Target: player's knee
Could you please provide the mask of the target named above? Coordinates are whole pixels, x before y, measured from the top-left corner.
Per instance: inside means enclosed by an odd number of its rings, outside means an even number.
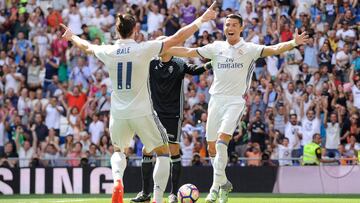
[[[144,156],[152,156],[153,153],[151,152],[147,152],[144,146],[142,150]]]
[[[171,144],[173,143],[169,144],[170,155],[173,156],[181,155],[180,154],[180,145],[178,144]]]
[[[233,136],[223,133],[221,133],[218,137],[218,141],[220,141],[224,143],[227,143],[227,145],[230,141],[232,137]]]
[[[114,152],[121,152],[120,148],[115,146],[114,147]]]
[[[155,148],[154,151],[156,154],[156,155],[160,156],[159,155],[161,156],[162,155],[169,155],[169,149],[168,145],[162,145],[162,146]]]

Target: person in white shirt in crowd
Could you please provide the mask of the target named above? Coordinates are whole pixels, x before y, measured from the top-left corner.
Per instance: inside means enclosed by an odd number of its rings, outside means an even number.
[[[83,32],[82,28],[81,30],[82,22],[82,17],[80,11],[79,13],[79,8],[75,5],[77,4],[72,4],[74,5],[71,5],[70,11],[68,15],[67,14],[67,19],[65,19],[68,23],[69,28],[77,35],[81,35]]]
[[[60,156],[60,148],[54,144],[48,144],[45,149],[45,151],[42,155],[42,163],[44,167],[54,167],[58,166],[61,162],[62,161],[58,160]]]
[[[194,143],[192,140],[192,136],[187,134],[184,134],[182,137],[180,144],[182,153],[182,157],[181,162],[182,162],[182,166],[191,166],[191,163],[193,155]]]
[[[149,34],[151,34],[161,28],[162,28],[162,24],[165,18],[165,16],[160,13],[158,5],[155,4],[150,2],[147,4],[148,16],[147,20],[148,30],[147,30]]]
[[[294,158],[300,158],[302,151],[300,147],[300,141],[302,137],[302,128],[300,124],[299,126],[297,115],[294,111],[291,111],[290,113],[290,117],[289,121],[286,125],[285,128],[285,132],[284,134],[286,138],[287,138],[289,142],[289,146],[292,146],[291,157]],[[299,162],[295,161],[293,162],[299,164]]]
[[[9,113],[8,110],[1,105],[0,106],[5,110],[1,111],[0,112],[0,152],[1,154],[4,150],[4,146],[7,141],[6,133],[5,129],[5,125],[6,119]]]
[[[77,66],[73,68],[72,72],[71,72],[69,77],[75,85],[79,85],[81,84],[84,89],[87,89],[89,84],[89,80],[92,75],[91,74],[91,70],[86,64],[85,58],[81,57],[79,57],[77,61]]]
[[[242,17],[244,21],[244,25],[251,24],[252,19],[254,18],[258,18],[258,16],[256,12],[254,12],[253,5],[252,1],[247,1],[246,4],[246,12],[241,12]]]
[[[100,120],[99,119],[99,115],[100,114],[96,113],[92,116],[93,121],[91,123],[89,127],[89,132],[91,136],[91,142],[95,144],[98,144],[100,140],[100,138],[104,133],[105,128],[104,123]]]
[[[353,29],[349,29],[349,22],[345,20],[341,22],[340,25],[342,25],[342,29],[338,29],[338,31],[336,33],[336,37],[338,38],[343,42],[341,43],[348,42],[352,42],[356,38],[356,34],[354,30]]]
[[[358,110],[360,110],[360,77],[358,76],[357,75],[354,80],[354,76],[354,69],[352,69],[350,75],[349,79],[352,86],[351,85],[351,89],[353,97],[353,106]]]
[[[82,17],[82,24],[88,24],[95,16],[95,8],[90,4],[92,4],[92,0],[84,0],[83,4],[79,10],[80,13]]]
[[[111,102],[111,96],[110,91],[108,91],[107,85],[103,84],[101,85],[101,89],[99,93],[98,92],[96,96],[97,98],[97,102],[98,106],[97,107],[99,113],[100,111],[100,114],[108,114],[110,112]]]
[[[20,142],[20,136],[23,136],[24,138],[24,132],[25,134],[23,127],[19,126],[16,128],[15,137],[16,148],[19,156],[19,166],[20,168],[25,167],[29,167],[29,163],[36,152],[37,148],[37,137],[35,131],[35,127],[34,125],[31,129],[32,139],[32,144],[29,139],[24,140],[22,144]]]
[[[91,141],[89,133],[85,131],[83,131],[79,133],[80,137],[80,142],[83,146],[82,151],[85,152],[88,150],[89,150],[90,144],[91,146]],[[77,142],[77,140],[74,141]]]
[[[20,96],[18,100],[17,108],[18,110],[18,114],[22,117],[23,121],[27,121],[24,123],[27,123],[29,114],[32,109],[32,105],[31,101],[28,96],[28,90],[27,88],[23,88],[21,91]]]
[[[97,7],[95,10],[95,16],[92,18],[91,19],[89,23],[88,24],[96,27],[100,29],[101,29],[103,22],[104,18],[103,20],[102,15],[101,8]]]
[[[303,137],[302,135],[301,145],[302,147],[311,142],[312,142],[312,138],[314,134],[318,133],[319,135],[320,131],[321,122],[320,119],[320,105],[321,101],[320,98],[315,98],[306,113],[306,116],[304,116],[304,103],[303,99],[301,102],[300,111],[300,117],[302,118],[301,122],[302,128]],[[312,108],[316,107],[315,110]]]
[[[16,71],[16,67],[5,65],[3,67],[4,76],[3,77],[3,81],[5,84],[5,93],[8,93],[12,88],[12,91],[19,92],[20,84],[21,82],[25,81],[25,79],[22,75],[21,73],[17,73]]]
[[[342,117],[340,113],[340,108],[337,108],[336,111],[330,113],[330,122],[328,122],[328,115],[329,117],[328,109],[327,98],[325,97],[323,101],[324,121],[324,126],[326,130],[326,140],[325,144],[326,152],[327,156],[329,156],[329,153],[338,154],[338,149],[337,151],[338,146],[340,143],[340,136],[342,124]]]
[[[348,137],[350,137],[350,143],[349,143],[345,145],[345,149],[347,152],[352,154],[355,155],[358,153],[359,153],[360,148],[360,144],[359,141],[358,143],[354,134],[352,134]]]
[[[47,113],[46,114],[46,116],[45,123],[48,128],[49,129],[53,128],[54,129],[58,132],[56,133],[59,134],[60,128],[60,122],[61,116],[64,111],[64,108],[61,106],[57,104],[57,99],[56,97],[52,97],[50,100],[50,101],[45,107],[44,105],[43,112]]]
[[[295,145],[297,145],[299,140],[297,138],[297,141],[293,146],[289,145],[289,139],[286,137],[285,136],[282,140],[281,144],[276,144],[278,143],[274,141],[277,146],[278,146],[278,150],[279,166],[291,166],[293,165],[292,156],[292,152]]]
[[[303,59],[302,55],[301,54],[297,48],[295,48],[293,49],[288,51],[283,54],[285,60],[284,67],[284,71],[290,74],[292,79],[294,80],[298,79],[297,77],[300,72],[299,67]]]
[[[110,15],[110,13],[107,7],[105,6],[103,7],[102,8],[102,21],[101,28],[103,32],[104,30],[105,34],[106,35],[110,35],[109,33],[111,28],[114,24],[115,23],[115,19],[113,15]],[[106,34],[107,33],[109,34]]]
[[[349,44],[345,44],[343,48],[338,48],[336,54],[333,54],[333,57],[335,57],[335,65],[337,73],[341,73],[342,78],[341,76],[340,80],[343,82],[349,82],[349,68],[348,70],[350,59],[350,55],[351,57],[350,50],[350,46]]]
[[[39,89],[36,90],[35,100],[34,98],[32,101],[32,106],[34,107],[39,103],[41,107],[42,108],[46,106],[48,104],[49,100],[48,98],[44,98],[43,95],[43,90],[39,88]]]

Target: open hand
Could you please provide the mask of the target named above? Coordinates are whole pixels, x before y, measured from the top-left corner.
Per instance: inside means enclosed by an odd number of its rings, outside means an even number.
[[[70,41],[72,36],[74,35],[70,28],[69,28],[63,24],[61,23],[60,25],[65,31],[62,36],[62,38],[63,38],[68,41]]]
[[[310,37],[305,33],[307,32],[304,32],[299,35],[298,33],[298,29],[295,30],[294,39],[297,45],[302,45],[307,43],[309,39],[308,37]]]
[[[216,18],[216,12],[215,10],[217,2],[215,0],[212,4],[205,12],[201,17],[201,21],[204,22],[206,22],[212,20]]]

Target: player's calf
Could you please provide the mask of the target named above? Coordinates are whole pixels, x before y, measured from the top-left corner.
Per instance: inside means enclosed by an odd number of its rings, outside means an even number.
[[[163,195],[169,178],[170,172],[170,163],[169,150],[168,145],[164,145],[154,149],[154,151],[157,156],[156,160],[156,164],[155,164],[153,176],[154,182],[154,202],[158,203],[162,203],[163,199]]]
[[[122,183],[124,171],[126,167],[126,157],[124,153],[120,152],[119,148],[118,150],[114,152],[111,158],[111,163],[112,171],[114,182],[113,192],[112,199],[112,203],[122,203],[123,201],[123,183]]]
[[[214,141],[207,141],[207,143],[208,147],[207,147],[211,163],[213,165],[216,154],[216,148],[215,146],[216,142]]]

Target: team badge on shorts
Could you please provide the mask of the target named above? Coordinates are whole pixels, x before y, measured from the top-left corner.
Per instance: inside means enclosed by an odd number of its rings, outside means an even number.
[[[169,69],[168,69],[171,74],[173,71],[173,66],[170,66]]]

